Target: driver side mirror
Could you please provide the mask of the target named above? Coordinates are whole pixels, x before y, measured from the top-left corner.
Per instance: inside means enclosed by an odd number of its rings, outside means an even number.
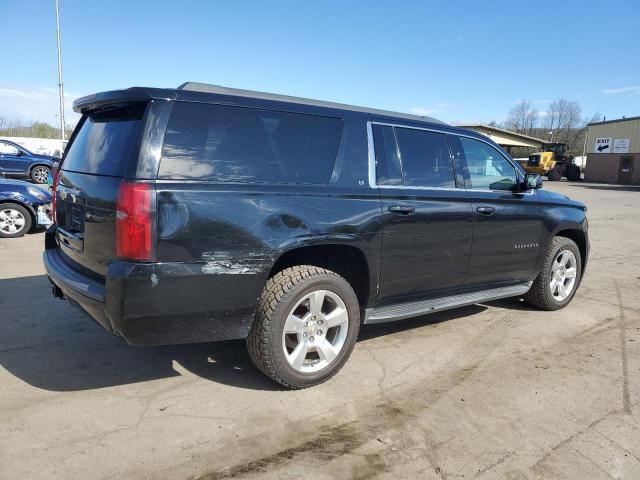
[[[17,157],[23,156],[24,154],[22,150],[17,150],[15,154],[13,154]]]
[[[541,189],[543,185],[542,175],[535,173],[527,173],[523,182],[522,183],[522,190]]]

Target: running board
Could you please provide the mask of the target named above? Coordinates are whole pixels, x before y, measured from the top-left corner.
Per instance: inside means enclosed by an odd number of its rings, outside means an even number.
[[[470,293],[408,303],[399,304],[376,308],[366,309],[364,324],[371,324],[388,322],[427,314],[439,311],[481,303],[525,294],[530,289],[532,282],[511,286],[491,289],[478,292]]]

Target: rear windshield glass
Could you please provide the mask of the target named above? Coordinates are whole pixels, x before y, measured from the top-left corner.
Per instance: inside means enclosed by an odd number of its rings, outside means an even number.
[[[341,136],[342,120],[335,118],[249,108],[190,103],[177,103],[173,109],[165,138],[159,174],[160,179],[194,179],[235,182],[326,184],[331,177]]]
[[[126,169],[132,162],[136,162],[139,148],[140,134],[142,129],[145,104],[138,104],[121,108],[102,111],[83,118],[81,126],[75,138],[69,147],[62,165],[62,170],[119,177],[125,176]]]

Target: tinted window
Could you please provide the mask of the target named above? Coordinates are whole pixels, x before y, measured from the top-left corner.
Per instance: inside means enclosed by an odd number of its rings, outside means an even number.
[[[508,190],[512,190],[515,186],[517,182],[514,168],[498,150],[483,142],[464,137],[460,137],[468,168],[471,182],[471,188],[475,189]]]
[[[433,187],[455,187],[453,168],[447,141],[444,134],[405,128],[395,128],[396,136],[399,148],[403,172],[403,185]]]
[[[85,117],[81,120],[80,129],[68,149],[62,166],[63,170],[112,176],[124,176],[127,168],[130,164],[137,161],[145,104],[139,104],[122,108],[105,111]]]
[[[342,123],[341,119],[300,114],[227,106],[187,103],[178,103],[174,106],[165,138],[159,175],[161,178],[182,179],[201,179],[219,181],[282,183],[326,184],[330,179],[340,141]]]
[[[377,184],[382,185],[398,185],[402,183],[400,159],[395,139],[393,128],[388,126],[376,125],[372,126],[374,140],[376,163]]]

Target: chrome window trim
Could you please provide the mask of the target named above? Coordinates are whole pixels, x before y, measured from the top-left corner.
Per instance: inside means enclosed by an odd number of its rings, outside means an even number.
[[[486,193],[492,193],[501,192],[522,195],[531,195],[535,194],[535,188],[529,191],[519,192],[513,192],[509,190],[501,190],[479,189],[467,188],[463,186],[454,188],[446,187],[429,187],[396,185],[378,185],[376,177],[375,153],[372,127],[374,124],[383,126],[414,129],[448,135],[455,135],[479,141],[488,145],[498,152],[514,169],[517,178],[518,169],[513,162],[488,141],[464,133],[452,132],[442,129],[426,127],[418,127],[394,123],[372,121],[367,121],[368,153],[368,167],[369,186],[372,188],[385,189],[428,190],[477,192]]]
[[[368,153],[368,170],[369,184],[370,188],[378,188],[376,180],[376,172],[375,155],[373,138],[372,123],[371,121],[367,121]]]

